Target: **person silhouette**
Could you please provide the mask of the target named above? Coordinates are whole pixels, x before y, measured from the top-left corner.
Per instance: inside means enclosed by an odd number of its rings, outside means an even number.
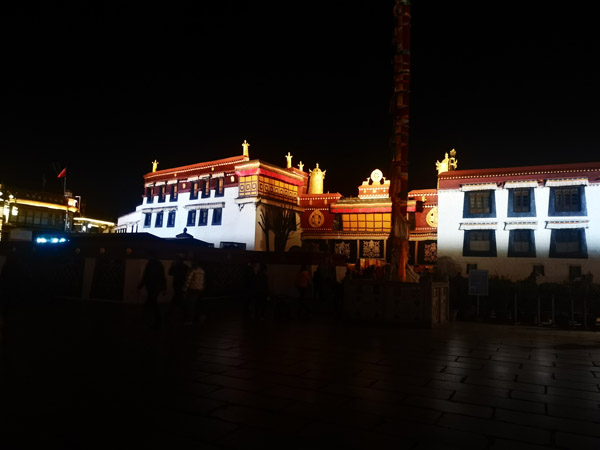
[[[158,329],[161,325],[161,316],[158,301],[158,295],[166,290],[166,278],[163,263],[157,258],[155,250],[148,251],[148,259],[142,277],[138,286],[138,292],[144,287],[146,291],[145,308],[148,314],[153,315],[152,329]]]

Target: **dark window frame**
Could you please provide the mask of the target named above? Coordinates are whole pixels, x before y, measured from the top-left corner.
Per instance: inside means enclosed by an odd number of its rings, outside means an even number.
[[[154,188],[152,187],[147,187],[146,190],[146,203],[148,204],[153,203],[154,195]]]
[[[170,228],[175,227],[176,214],[176,210],[172,210],[168,212],[167,221],[167,227]]]
[[[534,230],[528,229],[518,229],[514,230],[510,230],[509,234],[508,257],[536,257],[535,235]],[[515,242],[517,242],[517,238],[525,235],[529,235],[529,249],[527,252],[519,251],[515,249]],[[520,239],[519,242],[523,242]]]
[[[196,225],[196,210],[189,210],[188,212],[187,221],[187,225],[188,227],[192,227]]]
[[[158,202],[160,203],[164,203],[166,200],[166,185],[161,185],[160,187],[159,185]]]
[[[146,228],[150,228],[152,224],[152,213],[144,213],[144,223],[143,227]]]
[[[210,178],[202,180],[202,182],[201,189],[202,187],[201,196],[203,198],[210,198],[211,191],[210,186]]]
[[[463,213],[464,218],[496,218],[495,194],[495,190],[491,189],[492,190],[484,190],[466,191],[464,196]],[[471,212],[471,199],[476,196],[483,196],[486,192],[488,196],[488,202],[489,212]]]
[[[561,258],[584,259],[588,258],[587,244],[585,228],[567,228],[563,229],[552,229],[550,244],[549,257],[552,258]],[[569,252],[557,252],[557,242],[563,238],[577,236],[577,240],[579,244],[579,248],[577,251]]]
[[[463,256],[480,257],[496,257],[497,255],[496,241],[495,230],[465,230],[464,234],[463,247]],[[478,235],[475,233],[488,233],[489,243],[489,250],[481,251],[475,250],[471,250],[471,240]]]
[[[217,177],[215,181],[216,186],[215,187],[215,197],[222,197],[224,196],[225,186],[225,181],[224,177]]]
[[[213,210],[211,224],[213,226],[218,226],[222,224],[222,215],[223,209],[221,208],[214,208]]]
[[[209,210],[205,208],[199,210],[200,212],[198,220],[198,226],[207,226],[208,222],[208,212]]]
[[[160,211],[156,213],[155,224],[155,228],[161,228],[163,227],[164,217],[164,212],[162,211]]]
[[[508,204],[508,208],[507,217],[536,217],[536,212],[535,193],[533,188],[509,188]],[[529,200],[528,205],[528,210],[519,210],[524,209],[523,206],[518,204],[517,194],[525,191],[528,191]]]
[[[583,216],[587,215],[587,206],[585,192],[585,186],[555,186],[550,188],[548,215],[551,216]],[[573,202],[572,203],[573,198],[566,200],[565,193],[567,189],[572,191],[576,190],[577,192],[578,206],[577,204],[578,209],[569,209]]]
[[[169,196],[171,202],[177,201],[178,197],[179,185],[178,181],[177,183],[171,184],[170,194],[170,198]]]
[[[199,187],[199,183],[196,179],[196,181],[192,181],[190,185],[190,200],[194,200],[198,199],[198,195],[199,191],[198,189]]]

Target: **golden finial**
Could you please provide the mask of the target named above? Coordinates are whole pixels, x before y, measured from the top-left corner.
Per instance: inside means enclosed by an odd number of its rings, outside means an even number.
[[[158,161],[155,159],[152,163],[152,172],[156,172],[157,171]]]
[[[287,168],[291,168],[292,166],[292,160],[293,154],[292,156],[288,150],[288,154],[285,156],[287,160]]]
[[[298,165],[300,171],[304,171],[303,170],[304,165],[301,160]]]
[[[308,194],[323,194],[323,179],[324,181],[326,171],[322,171],[319,166],[317,162],[314,170],[309,169],[310,177]]]
[[[250,145],[245,139],[243,143],[242,142],[243,152],[243,156],[249,157],[249,151],[248,149]]]

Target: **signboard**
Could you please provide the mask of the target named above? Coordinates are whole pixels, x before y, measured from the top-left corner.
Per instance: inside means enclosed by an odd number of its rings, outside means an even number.
[[[469,288],[469,295],[484,296],[488,295],[488,270],[470,270],[468,274]]]

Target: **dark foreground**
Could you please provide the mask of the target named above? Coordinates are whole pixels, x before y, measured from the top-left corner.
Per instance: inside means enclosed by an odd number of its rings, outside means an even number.
[[[549,448],[600,449],[600,334],[588,332],[456,322],[434,329],[403,329],[348,323],[322,315],[306,320],[268,317],[264,320],[243,320],[236,305],[224,308],[211,320],[193,327],[183,327],[175,316],[158,332],[146,326],[140,307],[106,303],[82,303],[62,301],[29,306],[13,311],[7,322],[5,338],[0,345],[0,448],[171,449],[279,448],[284,449],[346,448],[355,449],[524,449]]]

